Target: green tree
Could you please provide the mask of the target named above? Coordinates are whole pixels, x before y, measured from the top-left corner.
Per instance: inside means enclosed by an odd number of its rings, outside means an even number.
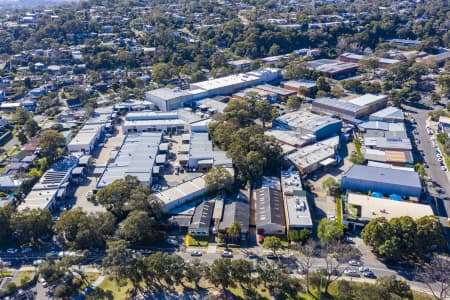
[[[449,95],[450,93],[450,75],[446,74],[441,74],[439,77],[437,82],[441,90],[441,93],[444,94]]]
[[[51,163],[57,159],[62,153],[64,144],[65,145],[66,141],[63,135],[53,130],[44,130],[39,138],[38,147],[40,148],[40,152],[42,156],[47,158],[47,160]]]
[[[108,247],[106,251],[106,254],[103,259],[102,265],[106,273],[110,275],[118,283],[123,281],[129,279],[136,285],[142,280],[142,267],[139,263],[139,259],[130,253],[127,249],[127,242],[123,240],[116,240],[108,243]]]
[[[227,235],[232,238],[233,242],[235,242],[239,237],[241,233],[242,229],[242,224],[238,221],[234,221],[228,229],[227,227]]]
[[[23,125],[30,119],[32,118],[32,116],[30,112],[24,108],[20,107],[18,107],[15,112],[12,118],[14,124]]]
[[[206,188],[209,192],[213,193],[218,192],[231,192],[233,185],[233,178],[229,171],[223,167],[219,166],[214,166],[216,167],[211,168],[205,176],[205,182]]]
[[[322,91],[328,93],[331,91],[331,88],[329,84],[325,78],[321,76],[322,77],[317,78],[316,83],[318,91]]]
[[[167,80],[171,79],[174,74],[172,67],[168,64],[164,63],[159,63],[155,65],[154,65],[152,69],[152,80],[158,83],[162,83]]]
[[[215,259],[210,267],[209,276],[209,280],[215,287],[221,286],[225,291],[228,287],[232,287],[235,285],[232,270],[232,265],[230,259],[223,258]]]
[[[336,197],[340,195],[340,186],[338,182],[332,177],[328,177],[322,184],[322,187],[327,190],[329,195]]]
[[[105,247],[107,239],[115,233],[115,217],[109,212],[99,213],[88,215],[80,209],[72,209],[61,214],[60,218],[56,221],[55,226],[56,235],[68,246],[75,249],[101,248]]]
[[[395,275],[391,275],[391,276],[379,278],[377,281],[376,285],[386,292],[392,297],[395,296],[399,298],[400,299],[413,299],[413,295],[409,285],[404,281],[402,280],[397,279]]]
[[[231,271],[233,279],[238,282],[242,285],[246,286],[247,288],[251,288],[252,278],[251,274],[252,272],[252,262],[249,261],[244,259],[235,259],[237,260],[232,260],[231,265]]]
[[[24,127],[26,131],[30,137],[34,137],[38,131],[39,129],[39,127],[37,123],[34,119],[30,118],[25,122],[25,126]]]
[[[12,216],[10,222],[14,237],[22,244],[24,245],[28,243],[37,243],[42,237],[51,235],[52,231],[52,217],[50,211],[47,209],[35,209],[31,210],[27,209],[28,210],[16,211]]]
[[[270,249],[275,255],[277,253],[275,252],[281,248],[281,241],[278,237],[274,236],[268,236],[264,238],[264,241],[262,246],[266,249]]]
[[[257,115],[262,122],[263,124],[264,129],[267,121],[273,120],[272,119],[272,107],[268,101],[266,100],[257,100],[255,106],[255,111],[257,114]]]
[[[23,132],[24,131],[19,131],[17,135],[17,137],[19,141],[21,144],[22,145],[26,144],[28,142],[28,138],[27,137]]]
[[[300,108],[301,104],[301,100],[298,96],[294,95],[290,96],[289,95],[286,105],[286,107],[291,110],[296,110]]]
[[[119,234],[121,238],[133,244],[143,244],[148,243],[155,240],[154,239],[157,233],[153,230],[152,226],[154,222],[148,215],[145,211],[132,211],[127,217],[127,218],[120,223]]]
[[[188,262],[187,261],[184,272],[184,277],[185,277],[187,281],[194,283],[195,287],[198,288],[198,284],[200,280],[208,274],[209,267],[206,263],[202,262],[198,259],[194,259]]]
[[[336,221],[330,220],[326,219],[328,218],[323,218],[320,222],[318,226],[318,232],[317,234],[319,238],[322,242],[329,242],[338,241],[342,239],[344,234],[343,227],[343,226]]]
[[[306,228],[304,228],[300,230],[290,230],[289,233],[289,238],[291,242],[305,244],[311,236],[311,234],[312,234],[310,230]]]

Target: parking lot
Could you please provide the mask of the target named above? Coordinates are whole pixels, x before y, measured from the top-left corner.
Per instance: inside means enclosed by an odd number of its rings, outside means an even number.
[[[80,208],[84,211],[93,213],[98,212],[102,212],[106,211],[105,208],[100,205],[97,205],[87,200],[87,194],[95,189],[97,182],[98,178],[93,175],[93,167],[88,167],[86,178],[82,181],[74,191],[74,195],[75,201],[74,208]],[[119,145],[123,142],[124,137],[121,126],[117,126],[114,134],[105,142],[103,146],[99,145],[93,153],[92,158],[95,162],[95,166],[105,166],[108,162],[110,155],[111,151],[115,149]]]

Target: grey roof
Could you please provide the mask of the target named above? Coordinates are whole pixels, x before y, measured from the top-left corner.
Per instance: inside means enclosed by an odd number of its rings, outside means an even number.
[[[416,172],[413,172],[395,169],[358,165],[353,165],[342,177],[341,184],[343,189],[352,189],[357,182],[357,186],[364,186],[367,190],[371,190],[373,192],[381,192],[386,191],[389,193],[396,193],[394,188],[400,188],[399,194],[403,194],[400,191],[410,190],[412,195],[416,195],[418,189],[420,196],[421,182],[419,176]],[[374,186],[377,190],[373,190]]]
[[[307,111],[294,111],[281,116],[275,119],[275,121],[281,124],[284,124],[290,127],[297,128],[313,133],[313,134],[320,130],[325,128],[330,125],[343,123],[342,121],[328,116],[324,116],[311,113]]]
[[[125,139],[114,161],[108,164],[97,184],[99,188],[104,187],[111,183],[117,179],[123,178],[128,175],[135,176],[143,183],[148,183],[149,185],[152,171],[158,151],[159,144],[161,141],[162,133],[158,132],[145,132],[137,134],[129,134]]]
[[[263,187],[255,191],[256,199],[256,220],[257,226],[260,226],[270,224],[278,224],[285,227],[285,222],[283,204],[282,194],[280,190],[275,189],[267,187]]]
[[[292,228],[311,228],[313,225],[310,209],[307,200],[306,192],[301,190],[295,190],[292,196],[286,196],[285,201],[287,216],[288,226]]]
[[[201,133],[193,132],[192,134],[191,132],[191,137],[189,147],[189,157],[193,159],[203,160],[208,159],[213,159],[213,149],[211,141],[209,140],[208,133]]]
[[[367,135],[364,139],[364,145],[370,147],[374,147],[380,149],[389,149],[408,150],[412,150],[412,145],[410,139],[406,138],[398,137],[367,137]]]
[[[214,208],[214,202],[212,201],[205,201],[196,207],[195,212],[190,225],[189,226],[189,230],[196,229],[209,229],[213,212]]]
[[[176,98],[182,96],[191,96],[191,94],[184,90],[178,89],[159,88],[159,89],[152,90],[147,92],[147,96],[148,95],[159,98],[164,100],[168,100]]]
[[[397,121],[402,122],[404,119],[404,115],[403,110],[392,106],[390,106],[383,109],[370,115],[369,118],[371,120],[393,121]]]
[[[362,108],[358,105],[347,101],[342,101],[334,99],[328,98],[319,98],[321,99],[317,99],[313,102],[313,106],[316,104],[320,104],[339,109],[348,111],[355,112],[359,111]]]
[[[249,228],[249,217],[250,209],[248,203],[240,202],[233,202],[225,205],[223,217],[222,221],[220,222],[219,229],[221,230],[225,230],[231,226],[235,221],[242,223],[242,232],[244,233],[248,232]]]
[[[283,96],[287,96],[291,95],[295,93],[294,91],[285,89],[280,87],[277,87],[272,85],[266,84],[262,84],[264,85],[259,85],[255,87],[255,88],[263,90],[269,92],[277,94]]]

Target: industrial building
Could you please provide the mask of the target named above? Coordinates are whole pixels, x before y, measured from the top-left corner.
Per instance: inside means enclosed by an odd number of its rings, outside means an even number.
[[[92,116],[88,119],[84,125],[71,141],[67,145],[69,152],[80,152],[90,154],[95,147],[104,132],[110,128],[113,116],[113,107],[111,106],[105,107],[97,108]]]
[[[160,88],[146,92],[146,99],[151,102],[155,105],[162,111],[168,111],[183,107],[183,104],[187,102],[192,101],[193,95],[188,91],[177,88],[172,89],[166,88]]]
[[[228,228],[232,226],[234,222],[239,222],[241,225],[241,237],[246,238],[249,230],[250,206],[248,202],[243,202],[233,201],[235,202],[228,203],[224,206],[223,217],[219,224],[219,232],[226,233]]]
[[[281,69],[266,68],[260,70],[217,78],[191,84],[189,90],[182,90],[178,88],[172,89],[162,88],[149,91],[146,94],[146,98],[157,106],[161,111],[168,111],[183,107],[184,104],[210,97],[225,95],[230,95],[240,90],[256,85],[273,81],[281,77]]]
[[[280,182],[278,178],[274,177],[264,177],[262,185],[260,188],[255,190],[256,214],[256,228],[258,234],[269,235],[284,235],[286,230],[282,193],[280,189]]]
[[[448,117],[441,116],[439,119],[439,121],[438,126],[441,132],[446,133],[450,138],[450,118]]]
[[[313,224],[310,210],[307,198],[307,193],[302,188],[301,178],[298,172],[293,167],[290,170],[281,172],[281,186],[283,194],[286,222],[286,227],[288,231],[306,228],[312,228]]]
[[[317,86],[316,81],[310,80],[301,79],[299,80],[292,80],[285,82],[281,84],[284,89],[290,90],[296,93],[297,95],[302,96],[300,93],[300,89],[307,91],[306,95],[304,96],[308,96],[310,97],[315,94],[317,90]]]
[[[375,137],[396,138],[407,138],[407,133],[406,128],[404,123],[391,123],[380,121],[368,121],[358,124],[357,126],[360,132],[364,133],[364,137]]]
[[[214,201],[204,201],[197,206],[193,215],[191,224],[189,226],[188,231],[191,236],[209,236],[212,216],[214,209]]]
[[[336,136],[299,149],[291,154],[287,155],[287,157],[298,169],[302,174],[308,174],[320,168],[335,164],[336,162],[336,152],[339,146],[339,136]]]
[[[410,139],[406,138],[388,137],[384,137],[364,137],[364,141],[363,143],[366,148],[371,149],[385,150],[402,151],[411,151],[413,148]]]
[[[189,169],[194,169],[199,170],[205,172],[209,170],[213,165],[214,160],[212,143],[209,139],[208,133],[191,133],[191,136],[189,146],[189,157],[187,165]]]
[[[307,68],[318,71],[324,76],[336,79],[341,79],[355,75],[360,65],[356,63],[344,62],[332,59],[320,59],[307,62]]]
[[[369,161],[373,161],[377,162],[386,163],[399,166],[412,166],[414,162],[413,156],[411,151],[398,151],[380,150],[374,149],[366,148],[362,151],[365,159]]]
[[[137,177],[142,184],[151,185],[152,181],[152,172],[159,149],[162,138],[162,133],[158,132],[145,132],[137,134],[130,134],[126,136],[120,148],[111,159],[97,182],[97,188],[104,188],[115,180],[123,178],[128,175]]]
[[[273,120],[272,127],[292,130],[298,132],[302,136],[307,137],[313,135],[318,141],[323,139],[340,133],[342,126],[342,121],[328,116],[319,115],[304,111],[299,111],[288,113],[283,115]]]
[[[396,195],[403,197],[413,197],[420,198],[422,191],[422,187],[419,175],[415,172],[405,171],[396,169],[392,169],[359,165],[354,165],[342,176],[341,183],[341,187],[343,190],[354,191],[365,193],[371,192],[372,194],[376,192],[385,196]]]
[[[376,59],[378,63],[378,67],[381,68],[385,69],[391,66],[392,65],[400,62],[400,60],[394,59],[384,58],[368,57],[361,55],[360,55],[353,53],[345,52],[347,53],[343,53],[339,56],[339,60],[343,62],[354,63],[359,63],[364,60],[372,59]]]
[[[18,206],[18,210],[31,209],[43,209],[47,208],[51,210],[55,208],[57,199],[64,197],[70,180],[72,171],[78,164],[78,158],[70,156],[53,164],[50,169],[46,171],[40,179],[39,182],[35,184],[22,203]]]
[[[181,183],[176,186],[155,194],[155,196],[163,202],[165,211],[169,211],[186,203],[194,200],[205,195],[206,193],[204,175]]]
[[[312,112],[322,114],[326,114],[338,116],[340,118],[349,122],[358,124],[361,121],[358,119],[367,119],[369,115],[386,107],[389,98],[385,95],[364,94],[365,95],[354,98],[350,100],[339,100],[327,98],[316,99],[312,105]]]
[[[104,125],[98,124],[94,124],[90,125],[88,124],[83,126],[80,130],[70,142],[67,146],[69,152],[80,152],[84,153],[89,154],[93,151],[104,130]]]
[[[364,225],[374,218],[384,217],[388,220],[404,216],[408,216],[414,219],[418,219],[425,216],[430,216],[434,215],[433,211],[430,205],[397,200],[386,198],[382,198],[372,197],[365,194],[348,193],[347,196],[348,212],[346,215],[346,223],[352,223],[356,225]]]
[[[388,107],[386,107],[386,108],[374,113],[369,116],[369,120],[374,121],[379,121],[395,123],[400,123],[404,122],[404,114],[402,109],[396,107],[390,106]]]

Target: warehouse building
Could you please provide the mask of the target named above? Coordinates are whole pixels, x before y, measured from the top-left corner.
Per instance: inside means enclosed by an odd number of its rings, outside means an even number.
[[[341,187],[343,190],[354,191],[364,193],[379,193],[385,196],[389,196],[394,194],[403,197],[413,197],[420,198],[422,191],[422,187],[419,175],[415,172],[405,171],[396,169],[392,169],[359,165],[354,165],[342,176],[341,183]]]
[[[151,185],[152,183],[152,172],[159,149],[162,138],[162,133],[158,132],[144,132],[137,134],[130,134],[126,136],[116,155],[106,167],[97,183],[97,188],[104,188],[115,180],[117,179],[121,179],[128,175],[137,177],[142,184]]]
[[[67,146],[69,152],[80,152],[90,154],[94,149],[104,130],[104,125],[97,124],[87,125],[89,124],[83,126],[80,130],[70,142]]]
[[[208,171],[212,167],[214,162],[213,149],[212,143],[209,139],[208,133],[194,133],[194,131],[191,135],[189,145],[189,159],[187,165],[189,169],[195,169],[204,172]]]
[[[183,107],[183,104],[187,102],[192,101],[193,95],[186,90],[182,90],[178,88],[171,89],[165,88],[161,88],[146,92],[146,99],[151,102],[155,105],[162,111],[168,111]]]
[[[369,121],[358,124],[358,128],[360,132],[364,133],[365,137],[375,137],[396,138],[403,138],[401,139],[407,138],[406,128],[404,123],[391,123],[380,121]]]
[[[298,111],[288,113],[283,115],[273,120],[272,127],[292,130],[298,132],[302,136],[314,135],[317,140],[321,140],[330,136],[335,135],[340,133],[342,126],[342,121],[328,116],[319,115],[304,111]]]
[[[369,149],[387,150],[400,151],[411,151],[413,148],[410,139],[406,138],[396,137],[384,137],[364,137],[364,146]]]
[[[391,66],[392,65],[400,62],[400,60],[395,59],[383,58],[369,57],[352,53],[348,52],[344,53],[339,56],[339,60],[343,62],[355,63],[359,63],[364,60],[372,59],[376,59],[378,63],[378,67],[381,68],[385,69]]]
[[[188,230],[191,236],[209,236],[211,224],[211,220],[214,209],[214,201],[204,201],[197,206],[193,215],[191,223]]]
[[[339,145],[339,138],[340,137],[336,136],[299,149],[291,154],[287,155],[287,157],[298,169],[302,174],[308,174],[320,168],[329,166],[330,165],[336,164],[336,153],[338,149]]]
[[[391,106],[374,113],[369,116],[369,120],[374,121],[380,121],[394,123],[403,123],[404,121],[404,114],[402,109]]]
[[[249,229],[250,207],[249,203],[243,202],[234,201],[225,205],[222,219],[219,224],[219,232],[226,233],[228,229],[232,226],[234,222],[239,222],[241,225],[241,239],[246,240]]]
[[[430,205],[423,204],[404,201],[400,201],[387,198],[378,198],[369,196],[364,194],[348,193],[347,197],[348,213],[345,214],[347,223],[352,223],[356,225],[364,225],[374,218],[384,217],[388,220],[404,216],[408,216],[416,220],[425,216],[433,216],[434,214]]]
[[[366,95],[357,97],[347,101],[327,98],[316,99],[313,103],[312,108],[312,112],[322,114],[326,114],[338,116],[340,118],[347,121],[358,124],[361,121],[358,119],[367,119],[369,115],[386,107],[389,98],[385,95],[364,94]]]
[[[164,205],[164,209],[169,212],[177,207],[194,200],[205,195],[206,193],[205,183],[204,176],[200,176],[195,178],[181,183],[176,186],[170,188],[161,192],[155,194],[156,197],[162,201]]]
[[[47,208],[53,210],[56,206],[56,200],[64,197],[71,177],[72,171],[78,164],[78,160],[76,157],[70,156],[53,164],[50,169],[45,172],[38,182],[33,187],[24,200],[18,207],[18,210],[31,209],[43,209]]]
[[[308,92],[306,96],[311,96],[316,93],[317,89],[317,86],[316,81],[301,79],[299,80],[292,80],[282,83],[282,87],[285,89],[290,90],[296,93],[300,96],[300,92],[299,94],[300,89],[304,89]]]
[[[260,70],[217,78],[191,84],[188,90],[162,88],[149,91],[146,94],[146,98],[157,106],[161,111],[168,111],[183,107],[184,104],[210,97],[225,95],[230,95],[240,90],[260,84],[270,82],[279,79],[281,76],[281,69],[266,68]]]
[[[281,172],[281,184],[283,195],[286,220],[286,227],[288,231],[293,230],[297,230],[305,228],[312,228],[313,224],[312,220],[311,213],[307,199],[307,193],[302,188],[301,178],[297,170],[293,168],[289,170]]]
[[[282,192],[281,194],[279,178],[274,177],[264,177],[262,187],[256,190],[255,191],[256,213],[256,228],[258,234],[267,235],[284,235],[286,230]]]
[[[318,71],[324,76],[336,79],[341,79],[355,75],[360,65],[356,63],[344,62],[340,61],[331,59],[320,59],[307,62],[307,68]]]

